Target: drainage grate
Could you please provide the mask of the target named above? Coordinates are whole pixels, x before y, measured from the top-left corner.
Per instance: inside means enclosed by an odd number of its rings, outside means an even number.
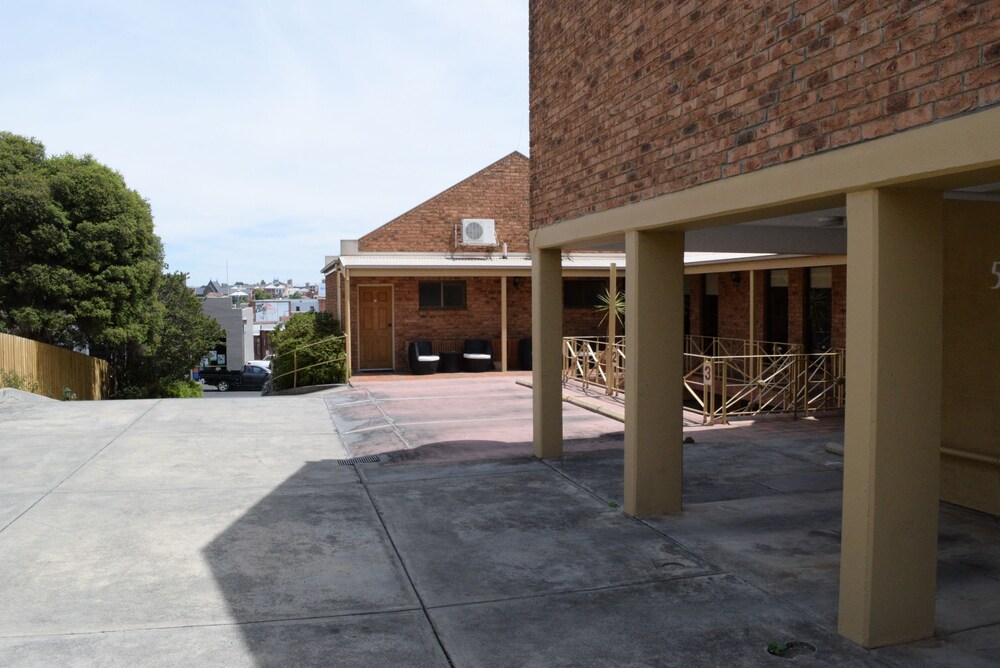
[[[364,463],[381,463],[383,460],[382,456],[378,455],[368,455],[359,457],[342,460],[338,460],[338,465],[343,466],[351,466]]]

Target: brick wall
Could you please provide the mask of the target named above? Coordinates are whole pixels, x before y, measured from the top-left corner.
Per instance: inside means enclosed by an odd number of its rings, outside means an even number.
[[[566,307],[563,313],[563,330],[564,336],[584,337],[607,336],[608,332],[608,321],[601,322],[604,314],[592,307]],[[616,330],[619,336],[624,334],[624,327],[620,319]]]
[[[846,310],[847,306],[846,281],[847,269],[846,265],[833,266],[832,272],[831,311],[832,322],[831,326],[832,334],[831,344],[833,349],[846,349],[846,337],[847,319]]]
[[[501,294],[500,279],[492,277],[463,277],[452,275],[448,276],[367,278],[356,278],[351,280],[352,346],[353,369],[358,369],[358,287],[366,285],[392,285],[395,362],[396,371],[407,371],[406,345],[408,341],[423,339],[459,339],[474,338],[499,339],[501,335]],[[419,310],[418,283],[429,280],[466,280],[467,309]],[[515,288],[512,278],[508,278],[507,295],[508,339],[513,342],[531,335],[531,278],[520,277]],[[607,334],[606,324],[601,326],[601,314],[594,308],[566,308],[564,314],[564,336],[598,336]],[[333,314],[336,307],[336,279],[332,274],[327,277],[328,307]],[[494,356],[499,359],[501,352],[497,349]]]
[[[689,290],[689,333],[693,335],[700,334],[702,326],[702,317],[701,315],[704,291],[704,275],[689,275],[687,279]]]
[[[788,343],[805,344],[806,324],[806,297],[808,269],[800,268],[793,268],[789,270],[788,295]]]
[[[352,281],[353,353],[357,369],[357,284],[390,284],[394,286],[394,315],[397,370],[406,371],[405,342],[413,339],[470,338],[500,338],[500,290],[498,278],[468,278],[467,291],[468,309],[457,311],[419,311],[417,297],[419,280],[454,280],[455,277],[417,278],[356,279]],[[719,273],[719,337],[747,339],[749,330],[749,272],[738,272],[739,282],[734,281],[730,272]],[[517,288],[508,279],[508,336],[513,341],[531,335],[531,278],[522,277]],[[831,344],[833,348],[846,348],[846,265],[832,266],[831,314],[832,322]],[[789,279],[789,342],[804,343],[805,282],[808,269],[791,269]],[[607,332],[606,324],[601,324],[601,314],[593,308],[565,308],[563,318],[564,336],[604,336]],[[755,276],[755,336],[759,340],[766,338],[765,305],[766,271],[756,271]],[[704,275],[689,276],[691,291],[690,310],[691,332],[698,335],[701,324],[701,298]],[[334,314],[336,306],[336,281],[332,273],[327,279],[327,308]],[[619,334],[624,334],[624,328],[619,326]]]
[[[980,109],[1000,103],[1000,4],[994,0],[881,2],[877,0],[688,0],[649,2],[634,0],[530,0],[532,225],[540,226],[845,146]]]
[[[455,245],[455,229],[463,218],[494,218],[498,244],[507,243],[509,252],[527,252],[529,248],[529,160],[520,153],[514,152],[359,239],[359,250],[363,252],[427,252],[480,251],[484,249]],[[499,252],[499,247],[492,252]]]
[[[352,337],[352,350],[353,368],[358,369],[358,287],[366,285],[393,285],[393,316],[395,367],[397,371],[407,371],[406,345],[408,341],[428,339],[460,339],[473,338],[498,339],[501,335],[501,296],[500,279],[492,277],[460,277],[452,275],[433,277],[356,278],[351,281]],[[466,280],[467,309],[420,310],[418,296],[419,282],[434,280]],[[512,279],[508,279],[508,339],[515,340],[531,335],[531,316],[530,279],[522,278],[518,287],[513,286]],[[499,360],[500,351],[495,349],[495,356]]]
[[[749,339],[749,272],[736,272],[738,280],[734,280],[732,272],[718,273],[719,299],[719,338]],[[806,331],[805,315],[806,311],[806,285],[808,269],[795,268],[789,270],[788,303],[788,342],[804,344]],[[833,348],[846,348],[846,265],[832,266],[831,315],[831,344]],[[755,271],[754,276],[754,329],[756,340],[767,340],[766,309],[767,271]],[[692,333],[699,333],[694,324],[701,321],[701,300],[692,298],[691,303],[691,313]],[[692,285],[692,295],[700,295],[702,276],[695,276]]]

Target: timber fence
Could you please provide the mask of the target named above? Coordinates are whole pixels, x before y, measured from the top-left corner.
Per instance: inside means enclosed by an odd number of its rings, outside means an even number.
[[[83,400],[98,400],[107,397],[110,377],[109,366],[106,361],[47,344],[0,332],[0,380],[16,378],[25,385],[21,388],[57,399],[64,399],[64,389],[68,388],[76,398]]]

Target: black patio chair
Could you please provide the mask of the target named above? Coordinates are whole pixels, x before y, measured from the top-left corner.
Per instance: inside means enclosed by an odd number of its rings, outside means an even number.
[[[440,359],[438,355],[433,354],[431,341],[410,341],[408,348],[408,357],[410,369],[414,375],[424,375],[433,374],[437,371]]]
[[[493,366],[492,357],[492,342],[482,339],[468,339],[464,341],[463,360],[465,370],[471,372],[481,372],[490,370]]]

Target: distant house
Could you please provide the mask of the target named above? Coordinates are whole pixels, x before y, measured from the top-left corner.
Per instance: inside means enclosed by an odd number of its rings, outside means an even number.
[[[202,306],[203,312],[216,320],[225,330],[226,338],[224,348],[220,346],[221,350],[215,351],[216,355],[220,353],[224,355],[223,360],[209,360],[219,366],[224,366],[230,370],[240,370],[246,362],[253,358],[253,341],[252,310],[248,307],[242,307],[234,306],[231,298],[227,296],[218,296],[202,299]]]
[[[211,279],[206,285],[195,288],[194,293],[196,297],[203,299],[209,297],[229,295],[229,286],[225,284]]]
[[[263,359],[267,354],[272,352],[270,337],[271,333],[281,324],[297,313],[317,312],[321,308],[319,299],[270,299],[266,300],[252,300],[249,305],[253,315],[253,347],[255,359]]]

